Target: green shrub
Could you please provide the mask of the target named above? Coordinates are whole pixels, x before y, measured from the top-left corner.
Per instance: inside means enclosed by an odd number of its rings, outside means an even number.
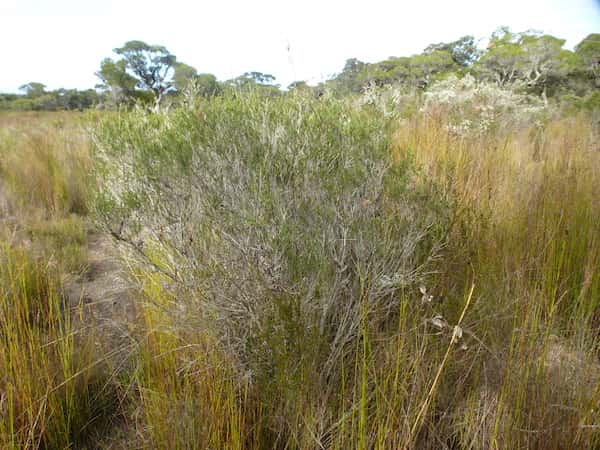
[[[140,111],[108,117],[97,125],[94,138],[100,188],[96,201],[96,216],[120,239],[129,243],[144,267],[160,272],[173,298],[167,304],[178,330],[209,330],[236,360],[241,373],[248,373],[262,392],[272,394],[274,429],[285,429],[279,411],[310,400],[311,393],[341,382],[343,361],[355,352],[365,327],[378,332],[396,326],[403,291],[413,292],[426,275],[429,261],[436,256],[447,226],[448,208],[428,183],[414,182],[415,174],[409,162],[394,162],[390,150],[390,119],[370,108],[357,108],[336,99],[303,97],[266,99],[253,93],[218,97],[197,106],[155,114]],[[322,402],[330,408],[333,395]]]

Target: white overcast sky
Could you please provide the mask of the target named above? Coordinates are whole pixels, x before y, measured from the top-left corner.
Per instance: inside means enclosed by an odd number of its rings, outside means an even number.
[[[259,71],[274,74],[282,86],[301,79],[316,83],[340,71],[347,58],[355,57],[367,62],[417,53],[430,43],[454,40],[466,34],[485,37],[499,26],[506,25],[517,31],[536,29],[567,39],[566,47],[571,48],[589,33],[600,32],[600,0],[448,0],[444,1],[418,0],[408,1],[354,0],[213,0],[209,1],[159,0],[0,0],[0,92],[15,92],[21,84],[31,81],[43,82],[50,88],[90,88],[98,82],[94,75],[102,58],[112,56],[112,49],[134,39],[164,45],[182,61],[194,66],[201,72],[212,72],[220,79],[229,79],[247,71]]]

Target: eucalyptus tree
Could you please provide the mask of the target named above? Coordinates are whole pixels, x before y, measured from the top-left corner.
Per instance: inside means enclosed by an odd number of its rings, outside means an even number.
[[[477,42],[473,36],[468,35],[462,37],[458,40],[447,43],[443,43],[431,44],[425,49],[424,53],[428,54],[437,51],[449,52],[455,63],[464,67],[468,67],[478,59],[481,53],[477,46]]]
[[[176,57],[163,46],[157,45],[151,45],[139,40],[127,41],[123,46],[113,50],[120,58],[116,60],[108,58],[101,63],[100,71],[96,75],[104,82],[101,86],[118,93],[117,97],[122,96],[129,98],[140,96],[136,93],[140,91],[150,93],[153,97],[155,109],[159,108],[166,95],[176,90],[175,83],[173,77],[179,64]]]
[[[503,86],[518,79],[519,67],[525,56],[522,46],[520,44],[520,35],[512,32],[506,27],[502,27],[495,31],[491,38],[487,48],[475,66],[476,73],[481,77],[493,79],[499,86]]]
[[[597,33],[589,35],[575,47],[575,52],[581,59],[582,65],[585,71],[594,79],[596,87],[600,87],[600,34]]]
[[[179,62],[174,65],[173,83],[174,87],[179,91],[183,90],[188,86],[190,82],[196,78],[198,74],[196,69],[193,67],[184,63]]]
[[[23,91],[27,97],[34,98],[41,96],[45,94],[46,85],[38,82],[30,82],[19,87],[19,90]]]
[[[154,45],[149,45],[142,41],[130,41],[125,43],[123,47],[114,49],[114,53],[121,56],[126,63],[128,70],[130,70],[138,80],[138,86],[153,93],[155,101],[155,107],[159,108],[165,94],[175,89],[172,79],[176,62],[176,56],[170,53],[164,46]]]
[[[110,103],[117,105],[133,100],[136,96],[136,88],[138,81],[134,76],[128,73],[127,68],[127,63],[123,60],[115,61],[110,58],[106,58],[101,62],[100,69],[95,75],[102,81],[96,87],[108,93],[110,99]]]

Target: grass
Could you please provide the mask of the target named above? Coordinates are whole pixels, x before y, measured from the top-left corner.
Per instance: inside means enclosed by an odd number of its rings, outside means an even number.
[[[547,449],[600,448],[600,346],[600,227],[598,130],[588,115],[546,118],[544,122],[502,120],[483,132],[456,134],[450,126],[456,118],[439,107],[434,114],[414,108],[399,122],[389,109],[329,98],[314,99],[297,95],[268,100],[249,93],[229,95],[157,114],[137,111],[100,115],[87,139],[75,117],[1,115],[2,183],[8,217],[0,278],[2,332],[0,348],[1,448],[83,448],[123,429],[119,448],[328,449]],[[83,330],[76,316],[83,313],[66,305],[59,279],[60,272],[80,272],[86,267],[88,212],[120,245],[138,295],[139,321],[131,324],[129,359],[117,370],[110,355],[123,349],[98,346],[93,324]]]
[[[1,184],[2,214],[0,264],[0,447],[4,449],[51,449],[86,448],[99,439],[119,416],[119,388],[106,349],[98,348],[94,325],[90,320],[83,321],[84,312],[81,305],[70,305],[60,280],[65,273],[80,273],[86,266],[87,225],[83,216],[86,210],[84,195],[88,188],[89,173],[86,169],[86,142],[80,133],[75,116],[59,114],[1,114],[0,119]]]
[[[104,357],[95,353],[92,337],[83,335],[72,324],[65,300],[61,294],[57,279],[44,263],[33,258],[23,250],[12,248],[4,244],[0,256],[2,261],[0,273],[0,390],[2,398],[0,413],[0,445],[6,449],[45,448],[69,448],[76,445],[80,448],[105,425],[106,410],[116,411],[117,397],[109,377],[110,373],[103,365]]]
[[[85,215],[87,206],[86,199],[91,182],[88,152],[88,140],[80,125],[81,117],[73,113],[18,114],[2,113],[0,117],[0,154],[2,161],[0,168],[3,184],[3,194],[12,196],[12,207],[22,214],[26,211],[30,213],[42,213],[48,216],[58,216],[70,213]]]
[[[505,130],[485,136],[458,138],[448,134],[445,119],[441,118],[417,121],[396,133],[396,152],[411,154],[429,177],[438,181],[441,189],[457,199],[455,224],[437,289],[449,296],[475,275],[478,287],[469,329],[502,364],[493,364],[499,373],[491,382],[479,381],[476,408],[483,408],[493,423],[491,429],[470,430],[468,441],[476,448],[568,448],[573,445],[592,448],[598,444],[598,433],[592,428],[581,428],[582,422],[590,413],[589,406],[598,400],[594,390],[598,382],[598,302],[600,237],[597,174],[600,159],[594,147],[595,132],[585,117],[554,120],[546,126],[544,143],[541,147],[529,130]],[[482,412],[470,411],[468,418],[481,416]]]
[[[55,266],[65,273],[79,274],[85,272],[88,260],[87,253],[87,233],[89,227],[81,217],[76,215],[70,215],[65,217],[48,220],[36,220],[24,226],[24,233],[31,242],[36,252],[47,258],[49,263]]]

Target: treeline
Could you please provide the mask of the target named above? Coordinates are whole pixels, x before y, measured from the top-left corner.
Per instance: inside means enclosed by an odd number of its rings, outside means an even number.
[[[269,96],[297,90],[312,91],[317,96],[327,91],[340,95],[358,94],[368,87],[393,85],[410,90],[425,90],[431,83],[445,78],[452,74],[460,77],[469,74],[478,80],[492,82],[500,86],[519,86],[526,93],[540,96],[546,102],[551,98],[588,108],[600,108],[600,34],[590,34],[571,51],[563,48],[566,40],[534,31],[516,33],[502,26],[492,34],[486,49],[482,50],[473,36],[465,36],[453,42],[432,44],[419,54],[405,57],[392,57],[376,63],[366,63],[354,58],[347,60],[341,72],[317,86],[310,86],[304,81],[295,81],[283,91],[273,75],[257,72],[247,72],[232,80],[220,81],[211,73],[199,73],[195,68],[180,61],[163,46],[149,45],[141,41],[131,41],[113,51],[117,57],[103,59],[96,75],[101,82],[93,89],[79,91],[75,89],[62,89],[46,92],[44,84],[31,82],[21,87],[23,94],[0,94],[0,109],[27,110],[61,110],[96,108],[112,108],[141,102],[153,107],[180,102],[183,92],[190,90],[201,96],[208,97],[219,95],[228,90],[256,89]]]
[[[585,95],[600,86],[600,34],[590,34],[571,51],[563,48],[565,40],[533,31],[514,33],[504,26],[493,33],[485,50],[479,49],[474,36],[465,36],[454,42],[429,45],[421,54],[408,57],[392,57],[384,61],[370,64],[353,59],[348,60],[342,72],[327,83],[334,89],[344,92],[359,92],[366,86],[372,84],[379,86],[391,84],[400,84],[408,87],[425,88],[432,82],[445,77],[451,73],[462,75],[469,73],[477,79],[494,82],[501,86],[520,82],[528,92],[547,97],[568,93],[579,95]]]
[[[31,111],[82,110],[98,106],[103,103],[103,94],[100,93],[93,89],[82,90],[61,88],[56,90],[47,91],[44,84],[36,82],[32,82],[19,87],[23,94],[4,94],[0,93],[0,110]]]

